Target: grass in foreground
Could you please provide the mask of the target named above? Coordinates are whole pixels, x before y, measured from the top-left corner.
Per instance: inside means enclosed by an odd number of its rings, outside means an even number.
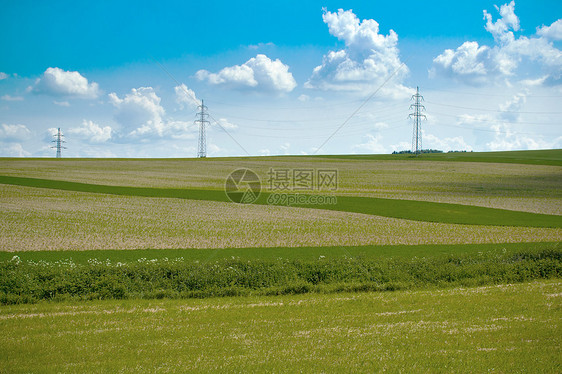
[[[68,373],[99,372],[151,373],[158,372],[379,372],[385,370],[392,372],[528,372],[559,373],[562,367],[561,352],[562,282],[553,280],[512,285],[427,291],[263,297],[195,300],[101,301],[82,303],[55,303],[0,307],[0,367],[7,372],[64,372]]]

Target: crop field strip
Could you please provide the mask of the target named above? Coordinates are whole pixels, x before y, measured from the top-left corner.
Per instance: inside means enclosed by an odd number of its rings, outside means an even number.
[[[423,244],[443,244],[560,241],[562,237],[562,228],[553,228],[465,225],[424,222],[327,210],[258,205],[244,205],[213,201],[110,195],[7,185],[0,185],[0,229],[3,233],[0,239],[0,248],[4,251],[121,249],[166,248],[290,247]]]
[[[56,262],[72,262],[76,264],[86,264],[93,259],[101,262],[118,263],[126,263],[144,261],[180,259],[187,262],[204,262],[228,259],[251,260],[266,260],[291,259],[307,261],[330,259],[352,258],[372,260],[391,258],[400,259],[443,257],[451,258],[459,255],[476,256],[490,253],[515,254],[527,251],[537,252],[562,250],[562,242],[529,242],[504,243],[468,244],[370,245],[352,246],[270,247],[197,248],[139,249],[124,250],[114,249],[90,250],[53,250],[9,252],[0,250],[0,261],[11,261],[16,254],[23,261],[55,263]]]
[[[52,160],[48,159],[32,160],[5,160],[0,163],[0,175],[57,180],[115,186],[126,186],[183,189],[223,190],[226,176],[236,168],[247,167],[255,171],[262,179],[263,187],[267,187],[269,169],[305,168],[338,170],[338,195],[414,200],[470,205],[547,214],[562,214],[562,168],[557,166],[463,162],[403,160],[391,161],[317,158],[309,157],[272,157],[268,158],[186,160]]]
[[[460,224],[558,228],[562,227],[562,216],[497,209],[466,205],[409,200],[373,198],[357,196],[337,196],[337,204],[314,205],[314,209],[333,210],[420,221]],[[0,176],[0,183],[23,186],[93,193],[109,194],[127,196],[174,198],[194,200],[206,200],[224,202],[229,201],[224,191],[214,190],[188,189],[154,188],[123,186],[114,186],[32,178],[5,176]],[[254,204],[259,205],[270,205],[267,201],[271,193],[263,192]],[[311,206],[294,204],[295,207],[309,207]]]
[[[303,372],[379,372],[486,372],[492,368],[499,372],[560,372],[562,285],[556,280],[482,287],[380,293],[318,294],[268,297],[218,298],[199,300],[114,300],[83,303],[47,303],[0,307],[0,366],[16,372],[120,372],[151,373],[159,371],[238,372],[242,371]]]

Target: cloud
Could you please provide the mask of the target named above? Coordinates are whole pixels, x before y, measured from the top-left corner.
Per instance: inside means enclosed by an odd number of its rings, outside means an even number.
[[[555,138],[545,140],[541,135],[537,135],[527,132],[533,128],[526,123],[524,132],[519,132],[523,124],[521,120],[521,111],[526,103],[527,91],[515,95],[510,99],[498,106],[499,112],[494,114],[485,114],[473,115],[465,114],[460,116],[456,125],[467,128],[471,128],[475,130],[475,136],[481,140],[477,142],[486,148],[486,150],[494,151],[509,150],[541,149],[562,148],[562,136]]]
[[[1,100],[8,101],[22,101],[25,99],[21,96],[12,96],[7,94],[0,97]]]
[[[130,93],[126,94],[123,98],[119,98],[116,93],[109,93],[110,102],[116,108],[115,119],[123,126],[125,130],[130,132],[130,135],[142,135],[155,133],[162,137],[166,127],[162,118],[165,114],[164,108],[160,105],[161,99],[155,92],[152,87],[141,87],[137,89],[133,88]]]
[[[411,148],[411,143],[406,142],[402,141],[402,142],[397,143],[399,144],[390,145],[391,150],[393,151],[397,151],[410,150]]]
[[[353,146],[352,149],[355,151],[366,151],[375,154],[383,154],[388,152],[385,146],[381,144],[382,136],[378,135],[375,136],[371,134],[366,134],[366,139],[367,139],[365,143],[358,144]]]
[[[433,60],[433,68],[430,73],[432,77],[438,74],[456,78],[477,84],[482,84],[487,81],[487,77],[489,61],[490,48],[485,46],[479,46],[477,42],[469,42],[467,41],[455,50],[447,49]]]
[[[259,43],[255,45],[248,45],[249,50],[250,49],[255,50],[267,47],[275,47],[275,44],[271,42],[266,42],[268,43]]]
[[[112,129],[110,126],[106,126],[102,127],[92,121],[83,120],[81,127],[73,128],[68,129],[68,134],[72,134],[78,137],[86,140],[91,143],[102,143],[106,142],[111,139],[112,135]]]
[[[0,155],[1,155],[5,157],[27,157],[32,156],[30,152],[26,151],[20,143],[12,143],[4,144],[0,143]]]
[[[70,107],[70,103],[67,101],[55,101],[57,100],[53,101],[54,104],[59,106],[66,107]]]
[[[167,121],[166,126],[165,135],[169,135],[173,139],[180,139],[184,140],[195,139],[198,130],[194,123],[195,122],[179,121]]]
[[[2,124],[0,127],[0,140],[6,142],[10,142],[21,141],[26,140],[30,138],[31,132],[25,125],[21,124]]]
[[[324,90],[361,91],[380,85],[394,73],[386,89],[392,88],[403,93],[408,90],[400,84],[409,72],[407,67],[402,65],[397,46],[398,36],[392,29],[387,36],[379,33],[379,24],[372,19],[359,20],[352,10],[345,11],[341,9],[333,13],[324,9],[323,20],[328,26],[330,34],[345,42],[345,48],[338,51],[331,51],[323,57],[322,64],[315,68],[304,87]]]
[[[440,138],[432,134],[427,134],[422,130],[423,136],[422,134],[423,146],[424,149],[436,149],[446,151],[460,151],[462,150],[471,151],[474,149],[467,143],[462,136]]]
[[[544,84],[562,84],[562,52],[553,46],[551,39],[556,40],[562,22],[557,21],[548,27],[543,27],[537,30],[537,34],[531,37],[521,36],[515,37],[514,33],[520,30],[519,19],[515,13],[515,2],[514,1],[496,8],[501,17],[494,22],[491,14],[484,9],[485,29],[494,36],[495,46],[481,46],[475,41],[467,41],[456,49],[448,49],[433,59],[433,64],[430,70],[430,77],[443,76],[471,85],[480,85],[501,82],[516,75],[521,66],[526,66],[531,74],[539,72]],[[539,82],[535,79],[527,78],[529,82]]]
[[[242,65],[236,65],[224,68],[217,73],[212,73],[206,70],[199,70],[195,75],[199,80],[208,82],[214,85],[221,85],[235,89],[250,89],[268,92],[291,92],[297,85],[295,80],[287,65],[283,64],[279,59],[273,60],[262,54],[258,54],[255,58],[250,59]]]
[[[535,136],[531,136],[527,134],[519,134],[513,131],[512,127],[508,124],[504,123],[498,123],[491,126],[492,130],[495,130],[494,138],[485,145],[491,151],[527,150],[546,149],[557,149],[562,148],[562,136],[553,139],[545,140],[540,137]]]
[[[179,105],[181,109],[188,108],[192,109],[196,109],[198,105],[202,102],[197,97],[194,91],[190,89],[183,83],[175,87],[174,86],[175,94],[175,102]]]
[[[221,128],[228,130],[233,130],[238,128],[239,127],[235,124],[230,123],[227,119],[223,118],[222,118],[217,121]]]
[[[192,139],[195,128],[192,122],[176,121],[166,117],[166,113],[161,104],[161,99],[156,93],[152,87],[142,87],[132,90],[122,98],[118,97],[116,93],[109,93],[110,102],[116,107],[115,118],[125,132],[125,136],[133,139],[153,137],[153,136],[164,137],[175,139]],[[183,90],[182,85],[175,87]],[[126,140],[122,136],[119,140]]]
[[[537,35],[539,35],[551,40],[562,40],[562,19],[559,19],[551,24],[550,26],[543,26],[539,28],[537,28]]]
[[[33,92],[56,96],[64,96],[80,98],[87,98],[91,99],[99,97],[100,92],[98,84],[94,82],[89,83],[87,78],[86,78],[76,71],[65,71],[56,67],[55,68],[49,67],[40,78],[37,79],[33,88]]]
[[[519,20],[514,11],[515,6],[515,2],[512,1],[508,4],[504,4],[499,8],[495,6],[496,10],[500,13],[501,18],[494,22],[493,21],[493,16],[485,10],[483,12],[486,22],[485,29],[489,32],[499,41],[508,41],[514,39],[513,32],[509,30],[518,31],[520,27]]]
[[[0,80],[3,80],[8,78],[9,76],[9,75],[3,72],[0,72]]]
[[[526,102],[526,93],[521,92],[517,94],[510,100],[505,103],[500,105],[499,108],[501,112],[498,117],[502,120],[510,122],[516,122],[520,121],[521,117],[520,111]]]

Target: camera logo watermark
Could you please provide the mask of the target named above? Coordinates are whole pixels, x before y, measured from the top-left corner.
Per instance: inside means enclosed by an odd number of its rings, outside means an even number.
[[[257,174],[251,170],[246,168],[242,168],[234,171],[227,177],[225,184],[225,193],[232,202],[244,204],[251,204],[257,200],[261,192],[261,182]]]
[[[338,169],[290,168],[268,168],[266,188],[269,193],[266,203],[270,205],[298,206],[317,205],[337,205],[337,197],[333,194],[338,188]],[[248,204],[254,203],[258,198],[261,192],[261,182],[259,177],[253,170],[242,168],[234,171],[228,176],[225,185],[225,191],[230,200],[237,203]],[[313,194],[309,192],[316,192],[320,194]]]

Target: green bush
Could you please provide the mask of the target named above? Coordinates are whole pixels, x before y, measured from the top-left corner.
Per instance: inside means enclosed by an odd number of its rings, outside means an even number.
[[[479,285],[518,282],[562,276],[562,254],[560,249],[541,249],[508,254],[496,251],[483,254],[428,257],[363,259],[359,258],[320,258],[316,260],[259,259],[245,260],[234,258],[202,263],[180,259],[141,260],[125,263],[115,263],[93,259],[84,264],[76,264],[71,261],[44,262],[22,261],[16,256],[11,260],[0,262],[0,304],[32,303],[41,300],[71,300],[146,298],[154,299],[169,298],[197,298],[257,294],[278,295],[314,292],[371,291],[388,291],[405,289]]]

